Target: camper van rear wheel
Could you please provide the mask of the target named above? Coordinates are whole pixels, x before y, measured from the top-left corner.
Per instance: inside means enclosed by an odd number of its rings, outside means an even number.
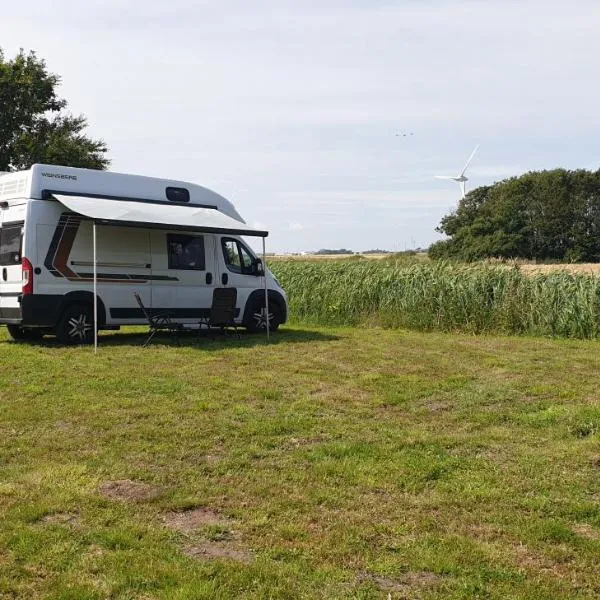
[[[266,331],[266,312],[264,299],[254,301],[248,315],[248,319],[245,325],[248,331],[254,333],[262,332]],[[281,323],[282,319],[281,311],[278,305],[273,302],[269,303],[269,327],[270,331],[276,331]]]
[[[56,335],[59,342],[63,344],[91,344],[94,338],[93,325],[93,312],[91,307],[86,305],[70,305],[64,311],[58,323],[56,330]]]
[[[9,333],[13,339],[18,341],[25,340],[33,341],[34,340],[40,340],[43,335],[43,331],[40,329],[25,329],[18,325],[12,325],[8,324],[7,327]]]

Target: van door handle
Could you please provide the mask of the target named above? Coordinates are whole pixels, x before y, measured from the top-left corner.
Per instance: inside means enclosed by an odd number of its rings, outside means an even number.
[[[226,285],[228,282],[228,275],[227,273],[223,273],[221,279],[223,285]]]
[[[212,284],[213,277],[212,274],[213,273],[207,272],[205,278],[206,284],[208,285]]]
[[[8,277],[7,273],[7,269],[5,266],[2,270],[2,277],[3,281],[7,281]]]

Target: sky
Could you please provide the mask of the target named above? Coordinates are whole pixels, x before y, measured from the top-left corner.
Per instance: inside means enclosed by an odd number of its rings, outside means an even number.
[[[0,44],[8,58],[20,49],[35,50],[62,79],[60,95],[68,100],[71,111],[88,117],[88,134],[106,140],[114,171],[177,179],[198,183],[229,197],[249,224],[269,228],[268,249],[279,253],[343,247],[357,251],[378,248],[396,251],[425,246],[442,237],[435,230],[441,218],[455,208],[461,194],[455,182],[436,180],[433,175],[457,175],[476,144],[481,145],[468,170],[468,189],[533,170],[557,167],[600,169],[600,81],[597,58],[600,54],[600,3],[596,0],[451,0],[305,0],[203,1],[31,0],[2,9]]]

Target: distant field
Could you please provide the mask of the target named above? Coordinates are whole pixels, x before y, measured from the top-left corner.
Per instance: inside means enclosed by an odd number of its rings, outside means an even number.
[[[143,337],[131,331],[102,335],[97,357],[87,348],[62,348],[50,342],[38,345],[14,344],[0,328],[0,597],[8,599],[114,600],[283,599],[465,599],[594,599],[600,596],[598,561],[600,553],[600,418],[599,397],[600,343],[423,333],[375,329],[298,327],[283,329],[268,346],[260,336],[225,339],[160,337],[150,348],[141,348]]]
[[[563,264],[536,264],[524,263],[519,265],[521,269],[526,273],[542,273],[546,274],[556,272],[564,271],[576,274],[585,274],[600,275],[600,263]]]
[[[308,254],[304,255],[275,255],[267,257],[269,261],[304,261],[308,262],[326,260],[334,261],[371,259],[378,260],[385,259],[389,261],[402,260],[408,263],[416,263],[431,262],[426,252],[418,252],[414,255],[400,252],[401,253],[361,254],[321,255]],[[504,265],[510,268],[517,266],[525,273],[552,273],[558,271],[565,271],[571,273],[600,275],[600,263],[590,263],[538,264],[518,260],[510,261],[505,262],[495,261],[488,263],[494,265]]]
[[[403,253],[376,253],[362,254],[358,253],[354,254],[333,254],[329,255],[325,254],[321,255],[314,254],[296,255],[273,255],[267,258],[270,260],[281,261],[291,260],[296,261],[309,261],[332,260],[344,260],[351,259],[355,260],[366,259],[372,259],[376,260],[387,259],[392,259],[400,257],[406,257],[412,260],[417,261],[429,260],[425,252],[419,252],[414,255]]]
[[[317,261],[322,260],[341,260],[358,257],[364,258],[379,259],[385,258],[389,256],[388,254],[369,254],[365,255],[359,254],[347,254],[325,255],[320,255],[309,254],[305,255],[274,255],[268,259],[281,260]]]

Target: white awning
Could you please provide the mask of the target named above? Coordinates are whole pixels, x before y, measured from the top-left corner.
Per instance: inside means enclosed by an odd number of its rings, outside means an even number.
[[[114,224],[154,228],[196,231],[207,233],[213,233],[267,237],[269,232],[255,229],[212,208],[204,208],[192,205],[169,204],[145,201],[110,199],[99,197],[78,196],[61,194],[52,194],[56,199],[73,212],[86,216],[96,221],[100,224]]]

